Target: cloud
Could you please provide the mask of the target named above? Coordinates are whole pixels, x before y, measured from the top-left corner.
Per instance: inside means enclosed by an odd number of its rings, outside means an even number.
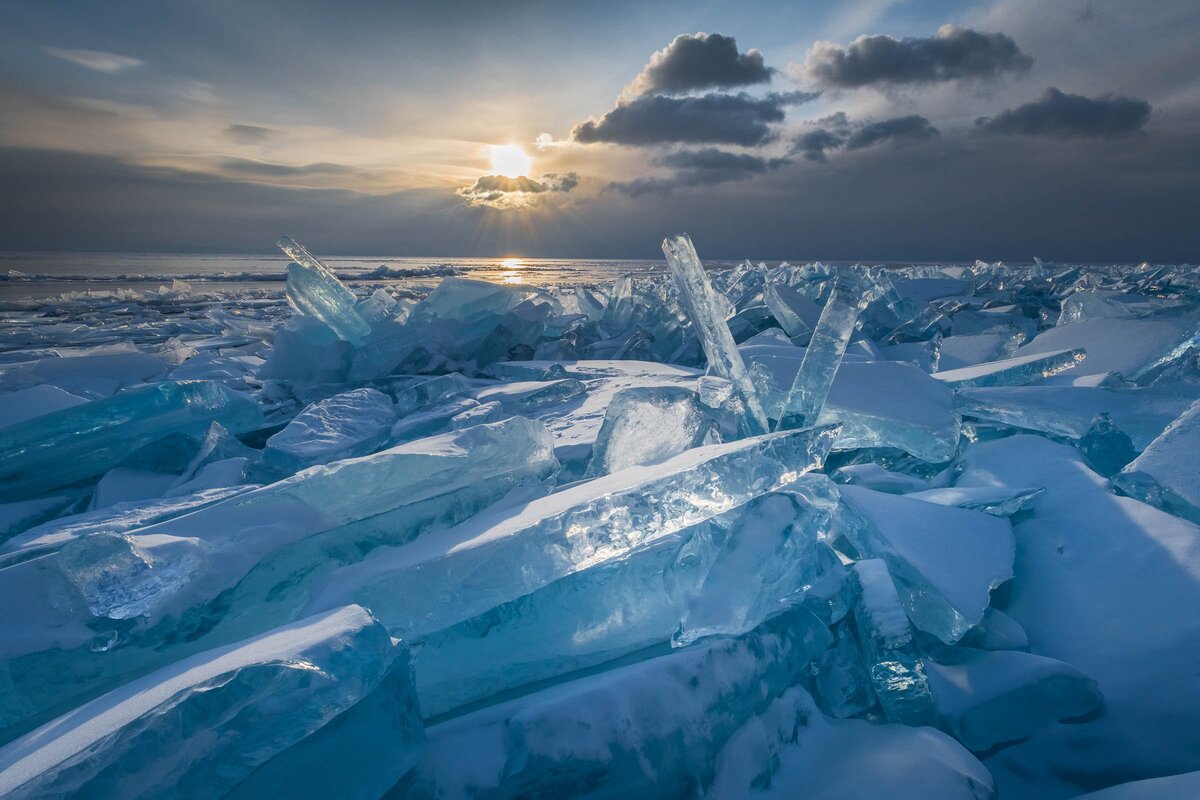
[[[70,62],[88,69],[109,74],[115,74],[139,66],[144,63],[141,59],[105,52],[82,49],[66,49],[51,47],[47,47],[43,50],[49,55]]]
[[[231,124],[224,131],[225,135],[234,140],[244,144],[261,144],[276,135],[278,131],[268,128],[258,126],[242,124]]]
[[[1063,139],[1078,137],[1108,137],[1125,135],[1140,131],[1148,120],[1152,109],[1149,103],[1143,100],[1112,94],[1091,98],[1081,95],[1069,94],[1052,87],[1047,89],[1038,100],[1002,112],[993,117],[977,119],[976,124],[984,130],[995,133],[1043,136]]]
[[[667,94],[681,94],[701,89],[738,87],[769,82],[774,70],[765,66],[762,53],[755,48],[739,54],[735,39],[720,33],[679,34],[666,48],[653,54],[649,62],[627,89],[626,96],[631,97],[650,93]]]
[[[848,150],[860,149],[884,142],[915,141],[930,139],[939,136],[938,130],[925,118],[919,115],[908,115],[878,122],[866,123],[848,138],[845,145]]]
[[[898,39],[885,35],[861,35],[845,47],[828,41],[819,41],[812,46],[796,76],[800,80],[829,89],[851,89],[867,86],[936,83],[963,79],[980,80],[994,79],[1005,73],[1019,73],[1027,71],[1033,63],[1033,58],[1021,51],[1012,38],[1000,33],[983,33],[955,25],[943,25],[932,37]]]
[[[569,192],[578,185],[577,173],[570,172],[565,174],[545,173],[536,180],[524,176],[516,177],[489,175],[478,178],[472,185],[460,188],[455,192],[468,205],[501,209],[529,208],[541,203],[549,194]]]
[[[797,136],[789,152],[803,156],[808,161],[827,162],[827,151],[842,149],[857,150],[884,143],[900,144],[931,139],[939,136],[939,132],[926,118],[919,115],[910,115],[873,122],[851,122],[843,111],[812,122],[814,129]]]
[[[571,134],[572,139],[583,144],[602,142],[638,146],[672,143],[722,144],[757,146],[773,140],[776,135],[770,126],[784,120],[786,106],[811,100],[816,94],[799,92],[782,94],[774,93],[758,99],[746,93],[730,94],[712,93],[697,97],[670,97],[659,95],[645,95],[618,105],[598,120],[592,119],[576,125]]]
[[[304,165],[292,165],[238,158],[225,158],[220,163],[221,171],[240,177],[258,177],[271,178],[300,177],[316,175],[343,175],[355,172],[355,168],[345,165],[326,162],[321,162]]]
[[[791,163],[787,158],[765,158],[749,154],[728,152],[713,148],[704,148],[697,150],[684,150],[665,155],[655,160],[655,164],[678,169],[674,175],[667,178],[649,177],[623,182],[612,182],[609,187],[633,197],[637,197],[652,192],[666,194],[678,188],[746,180],[763,173]]]

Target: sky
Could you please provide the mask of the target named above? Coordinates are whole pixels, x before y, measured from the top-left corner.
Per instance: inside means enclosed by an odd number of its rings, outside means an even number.
[[[283,232],[328,255],[656,258],[664,236],[687,230],[703,256],[715,259],[931,260],[1200,261],[1200,4],[1192,0],[1062,0],[779,2],[415,2],[267,0],[56,0],[0,1],[0,250],[266,253]]]

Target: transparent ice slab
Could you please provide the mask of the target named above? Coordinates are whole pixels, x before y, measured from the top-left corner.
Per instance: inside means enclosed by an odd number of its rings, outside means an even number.
[[[355,306],[357,301],[353,293],[323,264],[309,253],[304,247],[287,236],[283,236],[275,244],[294,262],[288,266],[287,288],[286,292],[289,302],[300,312],[314,317],[326,325],[340,338],[355,346],[360,346],[371,331],[370,326],[359,313]]]

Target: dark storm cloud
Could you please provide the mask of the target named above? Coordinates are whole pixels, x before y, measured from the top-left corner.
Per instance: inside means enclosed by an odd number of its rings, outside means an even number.
[[[654,192],[666,194],[678,188],[742,181],[791,163],[789,159],[783,158],[768,159],[748,154],[723,151],[712,147],[696,150],[685,150],[665,155],[655,160],[655,164],[678,169],[673,176],[665,178],[652,177],[623,182],[612,182],[609,187],[634,197]]]
[[[937,137],[940,133],[927,119],[919,115],[909,115],[865,124],[850,136],[845,145],[847,150],[855,150],[885,142],[918,141]]]
[[[532,207],[540,202],[546,194],[571,192],[578,184],[577,173],[571,172],[566,174],[546,173],[536,180],[524,176],[514,177],[491,175],[479,177],[472,185],[460,188],[455,192],[467,206],[477,206],[503,209]]]
[[[911,115],[870,122],[851,122],[842,111],[813,122],[814,129],[798,136],[794,141],[790,153],[800,155],[810,161],[825,162],[827,151],[842,149],[857,150],[884,143],[897,144],[927,140],[940,136],[938,130],[925,118],[919,115]]]
[[[1151,105],[1144,100],[1111,94],[1093,98],[1080,95],[1064,93],[1056,88],[1048,88],[1038,100],[1002,112],[993,117],[977,119],[977,125],[988,132],[1061,138],[1122,136],[1141,131],[1151,115]]]
[[[774,140],[775,134],[770,125],[784,121],[785,107],[812,99],[816,95],[809,93],[770,94],[761,99],[747,94],[713,94],[697,97],[669,97],[658,95],[646,95],[618,105],[598,120],[593,119],[576,125],[572,131],[571,138],[581,143],[609,143],[638,146],[672,143],[704,143],[755,146]]]
[[[225,135],[234,140],[244,144],[261,144],[275,136],[278,132],[272,129],[258,126],[242,124],[232,124],[225,129]]]
[[[997,78],[1004,73],[1020,73],[1029,69],[1034,60],[1020,49],[1011,37],[1000,33],[983,33],[955,25],[943,25],[932,37],[898,39],[885,35],[862,35],[845,47],[831,42],[818,42],[810,49],[801,72],[801,77],[825,88],[851,89],[865,86],[934,83],[963,79],[984,80]]]
[[[702,89],[741,87],[770,81],[773,70],[765,66],[762,53],[755,48],[740,54],[734,38],[719,33],[680,34],[665,48],[653,54],[650,61],[629,87],[632,94],[679,94]]]

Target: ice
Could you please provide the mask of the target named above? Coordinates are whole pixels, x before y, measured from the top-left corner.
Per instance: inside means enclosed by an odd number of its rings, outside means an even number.
[[[1079,441],[1079,448],[1088,464],[1099,473],[1107,477],[1119,471],[1137,457],[1137,453],[1129,436],[1119,429],[1112,421],[1108,413],[1102,411],[1093,421],[1087,432]]]
[[[74,502],[75,498],[69,495],[45,497],[29,500],[0,504],[0,542],[3,542],[53,516]]]
[[[120,503],[151,499],[161,497],[176,481],[179,475],[132,468],[116,467],[106,473],[97,483],[93,494],[90,509],[96,510]]]
[[[1013,576],[1014,540],[1007,520],[979,512],[942,506],[853,486],[840,486],[839,491],[850,512],[845,519],[842,532],[863,555],[883,559],[895,580],[907,613],[916,627],[952,644],[981,619],[990,601],[989,592]]]
[[[765,287],[764,296],[767,307],[789,337],[806,339],[816,329],[821,313],[821,307],[789,286],[778,282],[771,282]]]
[[[475,393],[475,397],[481,403],[498,402],[501,408],[510,411],[527,411],[543,405],[569,400],[586,392],[586,386],[580,381],[572,377],[549,381],[533,381],[509,383],[499,386],[484,388]]]
[[[1071,783],[1059,791],[1064,797],[1082,791],[1084,786],[1200,769],[1200,731],[1190,722],[1200,711],[1200,687],[1194,679],[1195,664],[1200,661],[1200,616],[1176,609],[1200,609],[1200,528],[1130,498],[1112,495],[1103,479],[1084,464],[1076,449],[1028,434],[978,444],[964,457],[966,468],[956,483],[961,487],[1028,483],[1046,488],[1030,502],[1030,513],[1014,522],[1019,554],[1005,612],[1027,631],[1033,653],[1067,663],[1095,680],[1104,697],[1105,713],[1084,724],[1053,726],[1036,733],[1028,743],[1007,749],[1000,761],[988,760],[1002,784],[1010,781],[1017,793],[1030,783],[1053,787],[1067,775]]]
[[[954,410],[954,394],[948,387],[912,365],[898,362],[858,362],[842,361],[818,420],[819,425],[841,423],[842,433],[835,447],[839,449],[894,447],[908,452],[922,460],[935,463],[946,461],[956,453],[960,432],[959,420]]]
[[[370,325],[363,318],[355,307],[356,299],[340,280],[302,246],[287,236],[283,236],[275,243],[294,262],[288,266],[287,283],[287,299],[297,311],[311,316],[323,323],[341,339],[355,346],[360,346],[371,331]]]
[[[1170,387],[1156,387],[1117,389],[1099,387],[1043,386],[967,388],[956,393],[955,407],[962,415],[1079,440],[1086,436],[1099,414],[1107,413],[1118,428],[1131,438],[1135,450],[1143,450],[1176,418],[1189,408],[1200,395],[1196,388],[1175,385]]]
[[[817,605],[841,588],[841,565],[832,551],[816,538],[826,518],[819,509],[795,493],[770,494],[659,539],[649,545],[553,581],[535,591],[422,639],[416,664],[421,705],[426,715],[436,715],[501,692],[548,679],[669,641],[680,647],[706,636],[743,634],[782,610],[809,601]],[[805,590],[820,582],[820,589],[810,594]]]
[[[1200,451],[1200,400],[1172,423],[1139,456],[1112,477],[1112,484],[1124,493],[1163,510],[1200,524]]]
[[[196,640],[176,638],[176,631],[197,625],[197,636],[211,630],[218,643],[261,631],[276,618],[292,619],[306,598],[305,587],[323,574],[313,554],[324,553],[326,572],[337,566],[337,546],[348,548],[352,560],[357,549],[404,542],[431,529],[460,522],[524,481],[542,479],[557,468],[546,429],[521,417],[393,447],[370,456],[314,467],[288,479],[200,508],[195,512],[122,533],[104,531],[67,538],[60,550],[0,571],[0,597],[20,605],[27,614],[55,620],[56,635],[28,641],[0,641],[0,656],[29,665],[28,679],[0,683],[0,697],[9,725],[131,670],[144,671],[172,656],[171,646],[193,647]],[[119,636],[119,654],[100,658],[92,651],[97,633],[87,626]],[[40,574],[46,591],[22,596],[13,586]],[[52,663],[58,666],[52,678],[37,672]],[[65,604],[55,593],[73,598]]]
[[[269,438],[263,454],[264,462],[287,472],[294,472],[309,466],[369,454],[385,442],[396,417],[392,399],[378,390],[363,388],[339,394],[308,406],[283,429]]]
[[[0,395],[0,428],[9,427],[52,412],[86,403],[87,399],[72,394],[50,384],[43,384]]]
[[[363,608],[349,607],[299,621],[255,638],[183,660],[105,694],[0,749],[0,792],[7,797],[84,796],[94,798],[206,797],[257,797],[263,789],[277,795],[318,796],[322,787],[337,789],[338,796],[371,797],[392,785],[417,761],[423,740],[405,652]],[[331,773],[351,769],[355,780],[349,785]]]
[[[91,399],[107,397],[122,389],[165,378],[166,365],[158,356],[141,351],[130,345],[99,348],[81,352],[59,351],[50,357],[0,366],[0,391],[11,391],[35,387],[43,384],[53,386],[71,394]]]
[[[862,486],[878,491],[894,494],[907,494],[913,492],[920,492],[928,488],[928,482],[918,477],[888,470],[875,463],[865,463],[841,467],[835,472],[833,477],[837,482]]]
[[[399,635],[412,639],[470,618],[537,589],[554,580],[623,555],[785,485],[821,465],[837,429],[806,429],[692,449],[657,465],[634,467],[569,487],[519,507],[477,517],[459,527],[400,548],[383,551],[332,576],[313,602],[318,608],[345,604],[348,598],[365,605]]]
[[[926,660],[925,667],[938,709],[953,734],[972,751],[984,751],[1003,743],[1024,739],[1051,722],[1084,716],[1100,710],[1103,701],[1096,683],[1077,669],[1056,660],[1018,651],[987,651],[962,648],[945,653],[940,660]]]
[[[838,273],[817,325],[805,350],[802,362],[789,392],[775,429],[794,428],[817,424],[860,312],[867,299],[861,278],[853,270],[844,270]]]
[[[0,430],[0,499],[23,499],[33,494],[98,474],[120,463],[135,450],[173,432],[201,434],[214,420],[235,433],[256,429],[263,423],[261,413],[253,401],[211,381],[169,382],[121,392],[115,396],[55,411]]]
[[[1200,796],[1200,770],[1189,773],[1136,781],[1077,796],[1076,800],[1177,800],[1181,798]]]
[[[428,748],[410,780],[412,796],[571,797],[602,787],[607,792],[651,797],[675,794],[676,787],[708,783],[718,751],[739,726],[764,709],[771,699],[792,683],[797,673],[829,640],[824,628],[808,611],[798,609],[742,637],[707,640],[692,647],[565,683],[431,727]],[[469,765],[463,762],[464,751],[473,754]]]
[[[417,410],[463,395],[472,390],[472,383],[463,376],[457,373],[450,374],[419,380],[413,384],[396,391],[396,415],[403,417]]]
[[[711,372],[730,381],[745,407],[744,425],[748,435],[758,435],[768,432],[768,420],[757,391],[726,323],[725,305],[711,285],[688,234],[679,234],[663,240],[663,248],[683,304],[700,338]],[[815,418],[809,423],[815,424]]]
[[[851,570],[858,596],[854,608],[854,615],[858,637],[874,693],[889,720],[915,726],[936,724],[938,718],[924,666],[914,643],[914,634],[889,571],[884,562],[878,559],[865,559],[855,563]]]
[[[712,800],[770,799],[841,800],[878,797],[893,800],[983,800],[994,797],[993,780],[987,769],[951,737],[931,728],[873,724],[863,720],[832,720],[823,715],[805,689],[798,686],[790,688],[761,714],[746,722],[729,740],[717,758],[712,786],[703,796]]]
[[[935,372],[934,377],[956,388],[992,386],[1014,386],[1023,385],[1070,370],[1085,359],[1087,353],[1082,347],[1068,350],[1036,353],[954,369]]]
[[[980,511],[997,516],[1009,517],[1026,507],[1031,500],[1044,490],[1039,487],[981,486],[976,487],[955,486],[935,488],[906,494],[909,499],[916,499],[936,504]]]
[[[1189,341],[1197,327],[1193,317],[1175,312],[1164,312],[1155,316],[1139,319],[1107,318],[1087,319],[1058,326],[1041,333],[1029,343],[1017,349],[1013,355],[1018,357],[1035,354],[1045,354],[1065,349],[1082,348],[1087,351],[1087,358],[1078,370],[1079,374],[1118,372],[1133,381],[1182,343]]]
[[[940,339],[938,368],[946,371],[1009,358],[1019,343],[1013,337],[1000,334],[978,334],[976,335],[956,335]]]
[[[593,475],[605,475],[627,467],[656,463],[703,444],[715,427],[712,418],[706,413],[695,392],[682,387],[649,387],[623,389],[613,394],[594,445],[589,473]]]

